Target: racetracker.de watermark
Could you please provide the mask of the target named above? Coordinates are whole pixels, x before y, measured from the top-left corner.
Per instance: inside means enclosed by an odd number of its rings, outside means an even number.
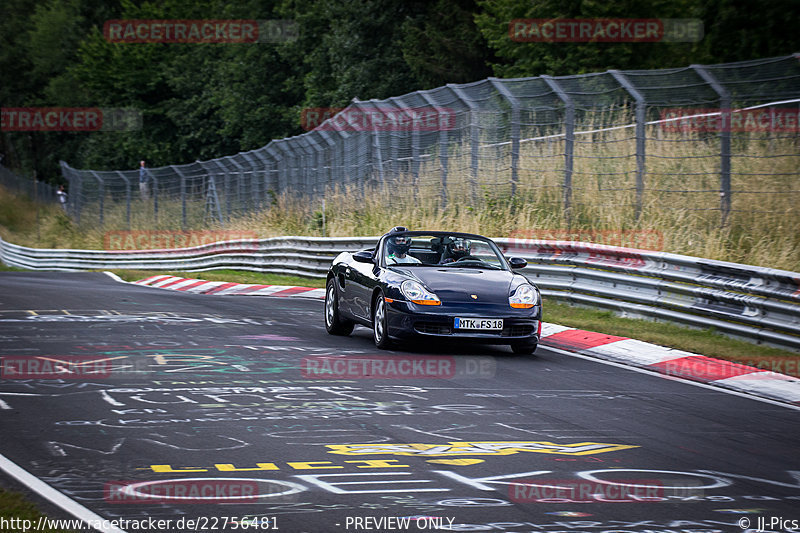
[[[789,377],[800,378],[800,364],[796,358],[786,357],[763,358],[739,361],[735,363],[698,356],[690,356],[663,362],[659,365],[660,371],[665,375],[677,377],[687,377],[704,381],[713,381],[735,377],[740,380],[773,380],[777,378],[772,373],[782,374]]]
[[[719,109],[710,108],[706,109],[670,108],[661,111],[659,125],[663,132],[781,132],[795,133],[800,132],[800,109],[794,108]]]
[[[75,380],[88,379],[97,380],[111,377],[111,360],[106,356],[6,356],[2,358],[0,373],[2,379],[62,379]]]
[[[456,126],[456,110],[449,108],[436,106],[409,108],[386,108],[375,106],[361,106],[357,107],[340,108],[324,107],[303,109],[301,113],[301,125],[304,130],[358,132],[431,132],[445,130],[453,130]]]
[[[492,379],[496,374],[496,362],[493,357],[483,356],[461,357],[443,356],[316,356],[303,358],[301,362],[301,376],[306,379],[449,379],[465,377]]]
[[[261,498],[279,495],[286,491],[285,487],[250,479],[220,478],[190,478],[184,479],[149,481],[111,481],[104,484],[104,499],[106,503],[125,504],[181,503],[188,504],[253,503]]]
[[[220,245],[216,249],[220,251],[229,250],[231,246],[220,244],[228,241],[245,241],[232,243],[236,249],[257,250],[258,246],[256,233],[252,231],[218,230],[198,231],[143,230],[114,230],[104,233],[104,248],[108,251],[163,250],[183,248],[191,248],[215,244]]]
[[[686,480],[647,478],[604,480],[596,478],[589,479],[533,478],[518,480],[509,484],[508,494],[511,501],[521,503],[657,503],[682,498],[703,496],[703,488],[687,484]]]
[[[86,107],[77,108],[63,107],[17,107],[0,109],[0,131],[33,131],[52,132],[63,131],[82,132],[105,131],[132,131],[141,130],[143,124],[142,111],[129,108],[108,108]]]
[[[555,19],[536,18],[538,19],[515,19],[510,21],[508,31],[510,39],[517,42],[570,43],[621,43],[625,42],[642,43],[671,42],[699,42],[704,36],[703,22],[699,19],[662,19],[658,18],[644,19],[613,18]]]
[[[105,21],[103,35],[109,43],[177,43],[200,44],[250,44],[286,42],[298,38],[299,28],[296,22],[288,19],[266,20],[254,20],[248,19],[226,20],[215,19],[201,20],[179,19],[126,19]]]

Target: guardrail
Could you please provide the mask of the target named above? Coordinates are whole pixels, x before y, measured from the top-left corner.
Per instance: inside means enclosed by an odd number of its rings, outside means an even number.
[[[614,310],[624,316],[661,320],[702,328],[713,328],[727,335],[800,351],[800,273],[658,252],[577,242],[512,239],[494,239],[507,255],[526,258],[530,264],[521,272],[538,285],[545,296],[575,304]],[[27,248],[0,240],[0,260],[7,265],[36,270],[134,269],[197,272],[224,268],[323,278],[333,258],[341,251],[354,251],[374,246],[378,237],[332,238],[298,237],[280,237],[267,239],[243,239],[172,250],[111,251]]]

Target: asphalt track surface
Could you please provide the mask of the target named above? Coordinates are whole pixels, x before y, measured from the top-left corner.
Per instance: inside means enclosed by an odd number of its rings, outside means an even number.
[[[540,347],[535,356],[515,356],[506,348],[423,343],[389,351],[375,350],[369,329],[359,328],[349,337],[331,337],[324,331],[321,301],[311,299],[196,295],[119,283],[100,273],[0,273],[0,342],[4,373],[0,385],[0,449],[6,470],[12,462],[70,499],[72,513],[92,512],[127,531],[268,531],[321,533],[355,531],[668,532],[754,531],[763,523],[770,531],[790,531],[800,519],[800,413],[795,409]]]

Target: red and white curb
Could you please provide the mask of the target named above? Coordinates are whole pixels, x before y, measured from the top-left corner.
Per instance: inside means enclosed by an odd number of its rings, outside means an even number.
[[[244,284],[184,278],[167,275],[157,275],[134,282],[134,284],[200,294],[273,296],[280,297],[300,297],[324,299],[326,289],[291,286],[250,284]]]
[[[543,323],[541,344],[602,359],[657,372],[664,375],[703,383],[800,406],[800,378],[745,365],[660,346],[628,338],[575,329],[553,324]]]
[[[633,339],[576,329],[549,323],[543,323],[541,338],[542,345],[660,373],[664,375],[722,387],[734,391],[800,406],[800,378],[792,376],[656,345]],[[167,275],[157,275],[133,283],[158,288],[203,294],[296,297],[324,299],[325,289],[290,286],[242,284],[184,278]]]

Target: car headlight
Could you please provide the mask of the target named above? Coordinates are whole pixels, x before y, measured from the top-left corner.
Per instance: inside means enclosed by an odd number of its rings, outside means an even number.
[[[538,295],[536,290],[531,284],[524,283],[519,285],[509,297],[509,303],[512,308],[521,308],[525,309],[534,307],[538,302]]]
[[[401,291],[408,300],[421,305],[440,305],[441,303],[438,297],[433,293],[429,291],[418,282],[411,280],[407,280],[401,284]]]

